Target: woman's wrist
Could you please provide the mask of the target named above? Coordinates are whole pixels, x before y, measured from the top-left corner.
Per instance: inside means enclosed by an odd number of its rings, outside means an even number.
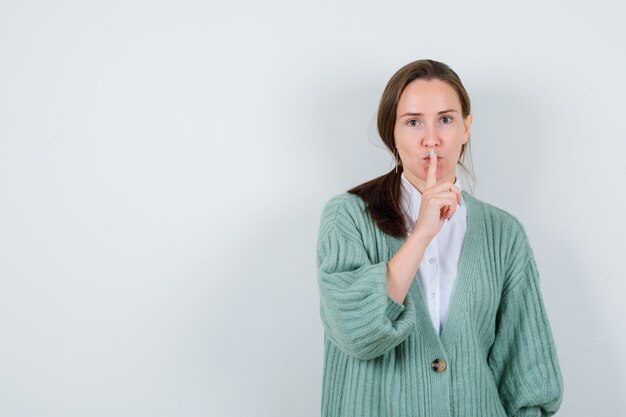
[[[412,240],[416,242],[420,242],[422,247],[424,247],[424,252],[426,248],[434,238],[434,236],[431,236],[420,228],[416,226],[407,240],[411,239]]]

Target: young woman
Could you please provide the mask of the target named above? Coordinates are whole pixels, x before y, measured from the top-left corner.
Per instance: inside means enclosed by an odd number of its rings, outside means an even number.
[[[390,78],[381,99],[377,117],[379,134],[397,162],[392,171],[329,199],[322,212],[317,245],[317,268],[320,297],[320,313],[324,329],[324,360],[321,414],[325,417],[462,417],[552,416],[562,402],[563,384],[554,342],[540,290],[539,277],[529,240],[520,221],[508,212],[480,200],[460,188],[455,168],[466,168],[461,160],[469,141],[472,118],[469,97],[457,74],[444,63],[423,59],[404,66]]]

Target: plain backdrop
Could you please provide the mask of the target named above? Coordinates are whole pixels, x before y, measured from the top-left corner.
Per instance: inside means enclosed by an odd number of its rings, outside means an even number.
[[[391,158],[376,133],[376,109],[385,84],[398,68],[416,59],[429,58],[446,62],[460,75],[472,100],[471,156],[476,177],[473,195],[516,215],[526,228],[538,265],[542,289],[564,378],[564,399],[559,416],[619,416],[626,408],[624,231],[626,126],[626,72],[624,6],[619,1],[564,2],[272,1],[0,1],[0,6],[0,417],[60,416],[241,416],[278,417],[319,416],[323,351],[315,259],[316,238],[322,206],[331,196],[391,170]]]

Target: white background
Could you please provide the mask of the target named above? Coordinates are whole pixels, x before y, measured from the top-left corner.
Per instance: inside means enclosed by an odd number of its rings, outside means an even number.
[[[474,116],[470,147],[478,180],[473,195],[517,215],[527,230],[540,272],[542,289],[557,347],[566,388],[560,416],[619,415],[626,407],[624,231],[626,128],[626,72],[624,10],[620,1],[551,2],[283,1],[214,3],[203,1],[0,1],[0,417],[45,416],[319,416],[323,345],[315,267],[315,249],[320,210],[331,196],[390,170],[391,157],[376,135],[375,114],[383,87],[394,72],[407,63],[425,57],[446,62],[459,74],[471,97]]]

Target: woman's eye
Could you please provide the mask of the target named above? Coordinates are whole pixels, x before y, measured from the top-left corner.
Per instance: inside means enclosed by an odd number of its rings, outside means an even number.
[[[411,119],[407,121],[407,124],[412,127],[415,127],[417,123],[417,120],[415,119]]]
[[[450,121],[446,122],[444,121],[445,124],[447,124],[451,123],[452,119],[452,118],[448,116],[444,116],[443,118],[442,116],[442,120],[445,120],[446,119]]]

